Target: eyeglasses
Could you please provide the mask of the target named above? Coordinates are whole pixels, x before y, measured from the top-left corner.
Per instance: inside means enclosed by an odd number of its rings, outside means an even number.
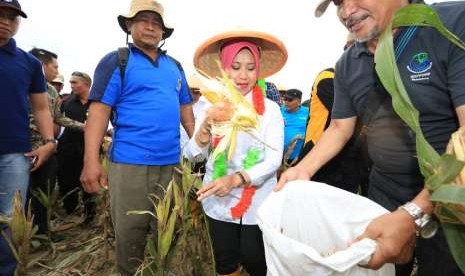
[[[343,0],[333,0],[331,1],[335,4],[333,5],[340,6],[342,4]]]

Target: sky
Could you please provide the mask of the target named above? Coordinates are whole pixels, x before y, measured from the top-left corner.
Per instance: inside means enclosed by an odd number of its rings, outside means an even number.
[[[288,61],[281,71],[267,79],[282,87],[300,89],[304,95],[304,99],[309,97],[312,84],[318,72],[334,65],[341,54],[348,33],[337,18],[335,8],[332,4],[321,18],[314,18],[314,10],[319,0],[237,0],[233,1],[219,0],[160,0],[165,9],[165,23],[174,28],[174,34],[165,41],[163,48],[183,65],[187,77],[196,73],[193,63],[193,56],[196,49],[202,42],[219,33],[236,29],[250,29],[269,33],[284,42],[288,52]],[[100,59],[107,53],[125,45],[126,36],[117,23],[117,15],[129,13],[130,0],[82,0],[78,1],[60,0],[20,0],[23,9],[29,17],[22,20],[20,28],[15,38],[19,47],[29,51],[33,46],[49,50],[58,54],[59,70],[65,77],[65,91],[70,91],[69,82],[70,74],[74,71],[83,71],[93,76],[94,70]]]

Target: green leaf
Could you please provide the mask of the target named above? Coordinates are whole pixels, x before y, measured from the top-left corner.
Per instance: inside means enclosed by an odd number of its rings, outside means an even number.
[[[442,185],[431,195],[430,199],[433,201],[446,203],[463,204],[465,207],[465,186],[456,185],[452,184],[447,184],[449,185]]]
[[[441,156],[440,161],[436,168],[434,168],[434,174],[429,177],[426,181],[426,185],[431,188],[433,192],[445,183],[452,183],[454,179],[455,179],[462,169],[465,163],[456,159],[455,156],[449,154],[445,154]]]
[[[149,211],[139,211],[135,210],[133,211],[129,211],[128,210],[127,215],[143,215],[148,214],[154,217],[155,219],[156,217],[156,216],[153,212]]]
[[[444,223],[442,225],[451,253],[460,269],[465,273],[465,225],[460,225]]]
[[[439,16],[436,11],[427,5],[421,4],[411,4],[399,10],[394,17],[393,24],[393,28],[404,26],[410,26],[414,25],[419,26],[433,27],[437,29],[442,35],[450,41],[463,50],[465,50],[465,43],[457,36],[448,30],[443,24]]]
[[[157,256],[156,247],[155,247],[153,239],[148,239],[147,244],[147,250],[148,252],[151,257],[155,257]]]
[[[158,250],[160,259],[163,260],[166,256],[171,248],[173,236],[175,228],[176,219],[179,208],[178,206],[175,206],[169,216],[168,222],[167,226],[161,234],[159,233],[160,240],[159,238],[158,243]]]

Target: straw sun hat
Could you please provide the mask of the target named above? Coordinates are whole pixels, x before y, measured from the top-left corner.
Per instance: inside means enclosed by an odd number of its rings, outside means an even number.
[[[158,2],[154,0],[132,0],[131,2],[130,9],[129,13],[124,15],[119,15],[117,19],[120,26],[126,34],[130,33],[125,22],[135,17],[139,12],[146,11],[151,11],[156,13],[160,16],[163,26],[164,31],[162,38],[165,39],[169,37],[173,33],[174,29],[167,26],[164,19],[164,9],[162,5]]]
[[[213,78],[221,76],[221,71],[218,65],[220,58],[220,51],[223,44],[231,40],[242,39],[256,44],[260,50],[260,78],[265,78],[279,71],[284,66],[288,56],[287,51],[283,43],[272,35],[266,33],[246,30],[236,30],[219,34],[210,38],[201,44],[197,49],[194,55],[194,67],[202,74],[207,74],[208,76]]]

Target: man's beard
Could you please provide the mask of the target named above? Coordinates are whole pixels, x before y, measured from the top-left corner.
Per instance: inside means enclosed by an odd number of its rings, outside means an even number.
[[[365,43],[373,39],[378,37],[381,33],[378,26],[375,26],[372,30],[371,29],[367,35],[363,37],[359,37],[354,33],[353,33],[355,40],[359,43]]]

